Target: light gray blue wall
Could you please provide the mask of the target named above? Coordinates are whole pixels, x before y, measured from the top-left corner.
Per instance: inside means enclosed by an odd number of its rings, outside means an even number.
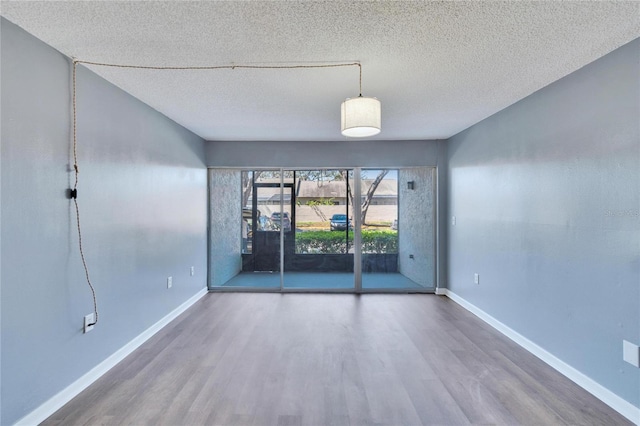
[[[334,142],[320,141],[283,141],[279,142],[231,141],[207,141],[207,165],[211,167],[255,167],[259,168],[272,167],[395,167],[437,166],[439,157],[439,146],[445,141],[403,141],[351,140]]]
[[[456,226],[449,226],[449,289],[631,403],[640,407],[640,370],[622,361],[622,339],[640,344],[640,131],[639,40],[636,40],[449,139],[449,215],[456,215]],[[480,273],[480,285],[473,284],[473,273]]]
[[[1,316],[2,424],[12,424],[45,402],[206,286],[206,260],[207,192],[204,141],[84,68],[78,67],[78,132],[80,171],[79,198],[86,256],[97,292],[100,322],[91,333],[82,334],[83,316],[93,311],[92,301],[78,254],[75,216],[72,203],[64,196],[73,176],[70,172],[70,60],[4,19],[1,23],[1,139]],[[166,277],[173,276],[173,289],[166,289]],[[195,277],[189,276],[189,266],[195,266]]]

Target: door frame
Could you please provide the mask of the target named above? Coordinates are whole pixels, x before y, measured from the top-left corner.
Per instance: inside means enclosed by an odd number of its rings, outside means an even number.
[[[284,209],[284,189],[287,188],[291,191],[290,203],[290,231],[285,231],[281,225],[279,234],[295,233],[295,197],[294,184],[285,183],[282,187],[280,183],[256,183],[254,179],[252,183],[252,249],[250,254],[243,255],[244,259],[249,258],[248,263],[243,259],[243,270],[245,265],[251,265],[251,270],[256,271],[256,265],[266,263],[261,261],[261,256],[266,258],[269,253],[261,253],[261,248],[260,241],[274,240],[276,231],[258,231],[258,193],[260,188],[280,188],[279,204],[280,210],[281,224]],[[284,240],[284,245],[281,238],[278,238],[278,253],[282,252],[281,247],[286,253],[292,249],[295,250],[295,246],[290,246],[295,244],[294,238],[288,238]],[[280,271],[282,266],[279,255],[276,264],[278,268],[268,269],[258,269],[258,271],[268,271],[273,272]]]
[[[352,210],[354,218],[354,238],[353,245],[357,248],[354,252],[354,286],[348,289],[338,288],[333,289],[319,288],[300,288],[284,287],[284,250],[280,250],[280,287],[261,288],[257,287],[208,287],[209,291],[262,292],[281,292],[358,293],[432,293],[437,292],[440,272],[438,257],[440,248],[438,196],[439,187],[437,166],[415,166],[433,169],[433,214],[435,231],[433,236],[435,252],[434,257],[434,287],[427,287],[423,289],[367,288],[362,288],[362,270],[361,233],[361,203],[353,203]],[[211,169],[233,169],[242,172],[262,170],[280,171],[280,183],[261,184],[265,186],[280,187],[280,213],[283,214],[284,198],[284,187],[292,187],[292,203],[295,203],[295,183],[284,183],[284,171],[296,172],[300,170],[348,170],[354,173],[354,181],[353,190],[354,194],[361,194],[361,171],[365,169],[392,169],[400,171],[407,168],[414,168],[405,166],[353,167],[290,167],[270,168],[250,167],[211,167]],[[292,232],[295,232],[295,205],[292,204]],[[280,247],[284,246],[284,232],[281,226],[280,239]],[[252,185],[256,184],[252,174]],[[255,189],[253,196],[257,197]]]

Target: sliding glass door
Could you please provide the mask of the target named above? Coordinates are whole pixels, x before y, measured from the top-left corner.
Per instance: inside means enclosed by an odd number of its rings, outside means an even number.
[[[285,290],[343,290],[354,291],[353,228],[351,217],[352,211],[350,197],[349,170],[298,170],[292,171],[294,179],[294,207],[295,215],[294,232],[285,236],[285,246],[288,237],[292,243],[289,250],[285,250],[283,284]]]
[[[210,169],[210,288],[258,291],[294,291],[383,292],[434,291],[435,284],[435,168],[418,167],[398,169],[320,169],[240,170]]]
[[[363,169],[361,173],[361,213],[360,228],[361,232],[360,247],[361,253],[362,291],[418,291],[435,289],[435,236],[434,169],[422,167],[406,169]]]
[[[398,289],[408,287],[408,282],[398,273],[398,169],[363,169],[360,174],[361,178],[361,216],[360,223],[361,237],[360,241],[362,280],[362,289],[367,290],[384,288],[389,289]]]

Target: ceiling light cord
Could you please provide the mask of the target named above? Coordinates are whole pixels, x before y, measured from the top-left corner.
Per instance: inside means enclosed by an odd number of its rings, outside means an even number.
[[[295,65],[237,65],[197,66],[149,66],[122,64],[117,64],[78,60],[74,60],[74,65],[79,64],[118,68],[157,70],[210,70],[229,69],[233,70],[238,69],[303,69],[326,68],[332,68],[358,66],[359,70],[359,97],[362,97],[362,66],[360,62],[337,63],[331,64],[323,64],[307,65],[303,64]]]
[[[359,71],[359,97],[362,97],[362,67],[360,63],[358,63]]]
[[[362,97],[362,66],[360,62],[306,65],[307,64],[291,65],[240,65],[196,66],[149,66],[105,63],[80,60],[73,58],[72,69],[72,79],[73,89],[72,93],[73,127],[73,167],[75,180],[71,194],[75,207],[79,250],[81,259],[85,273],[87,283],[91,291],[93,300],[95,319],[93,323],[87,325],[92,326],[97,324],[99,316],[97,306],[97,299],[95,289],[91,281],[88,267],[83,248],[79,205],[77,199],[77,191],[79,180],[79,172],[77,148],[77,90],[76,77],[78,64],[117,68],[159,70],[210,70],[229,69],[233,70],[238,69],[306,69],[333,68],[357,66],[359,69],[359,97]]]
[[[73,155],[75,180],[73,189],[71,192],[71,198],[73,199],[75,207],[79,250],[81,259],[85,273],[87,283],[90,289],[92,294],[95,317],[93,323],[86,325],[89,326],[93,326],[97,324],[99,315],[98,313],[96,291],[91,281],[89,272],[83,249],[79,206],[77,199],[77,190],[79,179],[79,172],[77,150],[77,117],[76,76],[77,64],[82,61],[73,60],[72,79],[73,88],[72,91],[73,129]]]
[[[361,68],[361,64],[358,62],[319,64],[276,65],[244,65],[240,64],[207,66],[150,66],[123,64],[106,63],[74,59],[74,63],[80,64],[120,68],[148,69],[153,70],[204,70],[227,69],[301,69],[324,68],[331,68],[357,66]]]

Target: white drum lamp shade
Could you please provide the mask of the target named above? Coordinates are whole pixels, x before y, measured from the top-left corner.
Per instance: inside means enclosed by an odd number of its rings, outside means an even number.
[[[344,136],[351,137],[365,137],[377,135],[381,130],[381,102],[375,98],[362,96],[355,98],[350,98],[344,101],[341,106],[341,131]]]

